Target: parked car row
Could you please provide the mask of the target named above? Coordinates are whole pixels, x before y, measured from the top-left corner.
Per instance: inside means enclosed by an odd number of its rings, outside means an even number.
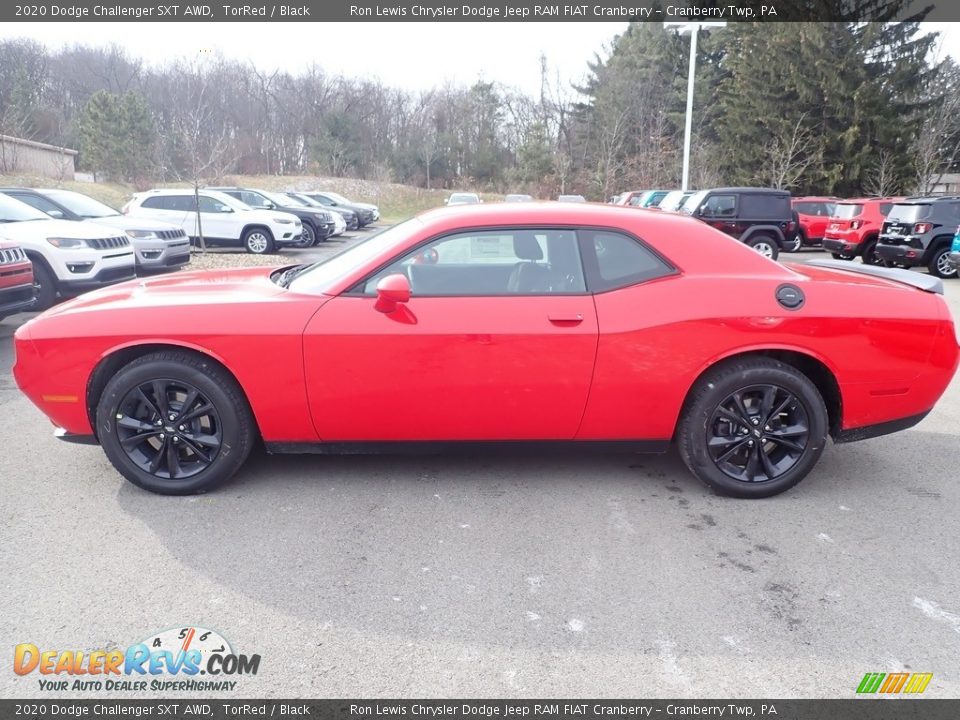
[[[190,263],[190,247],[202,235],[209,245],[238,245],[253,253],[271,252],[279,247],[308,247],[350,229],[357,229],[379,220],[379,210],[373,205],[354,203],[334,193],[318,192],[277,193],[238,187],[206,188],[196,193],[191,189],[154,190],[136,194],[120,211],[78,192],[61,189],[0,187],[0,318],[27,309],[46,309],[59,299],[154,272],[176,270]]]
[[[841,198],[822,196],[791,197],[789,191],[761,188],[715,188],[696,192],[652,190],[623,193],[612,200],[614,204],[692,215],[751,246],[769,257],[776,258],[780,251],[795,252],[807,246],[821,247],[832,254],[835,259],[850,260],[860,257],[865,264],[898,267],[924,267],[932,274],[942,278],[958,277],[958,264],[953,239],[960,230],[960,196]]]

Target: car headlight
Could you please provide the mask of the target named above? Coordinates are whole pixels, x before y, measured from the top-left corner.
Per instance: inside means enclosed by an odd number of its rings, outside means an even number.
[[[126,234],[131,238],[136,239],[147,239],[152,240],[159,239],[155,231],[131,229],[133,230],[126,230]]]
[[[279,224],[292,224],[293,222],[292,220],[280,218],[278,218],[274,221]]]
[[[47,238],[47,242],[55,247],[63,249],[71,249],[89,247],[88,242],[83,239],[50,237],[52,238]]]

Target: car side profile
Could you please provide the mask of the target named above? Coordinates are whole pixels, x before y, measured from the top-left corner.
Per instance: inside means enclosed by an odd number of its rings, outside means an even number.
[[[797,215],[797,225],[792,236],[788,237],[785,249],[791,252],[796,252],[807,246],[817,246],[821,244],[838,199],[834,197],[807,197],[792,197],[792,206]]]
[[[680,212],[694,217],[731,236],[765,256],[774,259],[778,257],[780,250],[787,246],[787,238],[792,237],[795,227],[795,222],[790,195],[787,191],[764,188],[736,187],[726,187],[698,191],[689,197],[682,206]]]
[[[123,214],[137,218],[145,217],[162,221],[181,227],[195,243],[202,232],[205,244],[242,247],[254,254],[269,253],[282,246],[296,246],[302,242],[302,225],[300,219],[288,213],[264,209],[254,209],[230,195],[210,190],[201,190],[195,195],[191,189],[159,189],[135,194],[122,210]]]
[[[718,493],[760,498],[788,490],[812,470],[831,435],[839,443],[909,428],[928,414],[951,381],[958,364],[957,339],[940,280],[914,272],[829,261],[784,267],[690,217],[590,204],[499,204],[431,210],[311,265],[186,273],[128,283],[79,297],[22,325],[15,334],[17,385],[69,441],[99,443],[117,470],[133,483],[157,493],[178,494],[205,491],[231,478],[260,440],[270,452],[350,453],[495,442],[577,443],[579,447],[661,452],[675,442],[688,469]]]
[[[10,315],[31,310],[36,305],[33,277],[32,264],[24,251],[16,244],[0,239],[0,321]]]
[[[284,194],[257,189],[236,187],[208,187],[207,189],[228,195],[256,210],[279,211],[295,216],[301,223],[302,231],[300,240],[291,244],[296,247],[310,247],[334,235],[336,228],[333,213],[322,208],[318,208]]]
[[[0,188],[0,192],[31,206],[53,218],[81,222],[90,222],[119,229],[129,237],[134,250],[137,270],[143,272],[170,270],[182,267],[190,263],[190,246],[189,239],[183,229],[170,224],[142,218],[136,219],[125,216],[113,208],[83,194],[63,189],[32,189],[19,188]]]

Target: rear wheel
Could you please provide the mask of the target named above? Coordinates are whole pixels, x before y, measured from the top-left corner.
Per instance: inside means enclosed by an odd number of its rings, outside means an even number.
[[[251,412],[241,389],[232,376],[204,356],[177,351],[163,351],[141,357],[121,369],[106,385],[96,411],[98,437],[108,458],[117,470],[134,484],[152,492],[171,495],[190,494],[205,491],[230,478],[245,461],[255,440],[255,430]]]
[[[816,464],[826,443],[828,416],[824,402],[815,385],[797,369],[773,359],[751,358],[726,363],[707,373],[692,390],[678,428],[677,438],[681,456],[688,468],[703,482],[721,494],[746,498],[769,497],[785,491],[802,480]]]
[[[247,251],[254,254],[263,254],[273,252],[274,248],[274,241],[272,235],[266,230],[262,228],[252,228],[247,230],[243,237],[243,244]]]
[[[746,241],[746,244],[751,247],[764,256],[774,260],[778,259],[779,251],[779,245],[775,239],[766,235],[759,235],[753,237]]]
[[[803,237],[802,232],[798,230],[794,234],[788,241],[784,248],[786,252],[794,253],[800,251],[803,246]]]
[[[941,278],[953,278],[958,277],[958,269],[949,262],[950,246],[944,246],[935,252],[928,265],[928,270],[931,274]]]
[[[868,240],[863,247],[862,254],[862,263],[869,265],[882,265],[882,260],[876,251],[877,241],[875,237],[874,239]]]

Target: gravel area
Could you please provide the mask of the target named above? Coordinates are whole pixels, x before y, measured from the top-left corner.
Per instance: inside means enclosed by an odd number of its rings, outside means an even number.
[[[192,252],[191,263],[184,270],[200,270],[265,266],[281,266],[306,262],[315,262],[346,247],[355,243],[367,236],[367,232],[345,234],[323,242],[318,246],[307,249],[286,249],[274,253],[259,255],[249,253],[237,248],[210,248],[203,252],[197,249]]]

